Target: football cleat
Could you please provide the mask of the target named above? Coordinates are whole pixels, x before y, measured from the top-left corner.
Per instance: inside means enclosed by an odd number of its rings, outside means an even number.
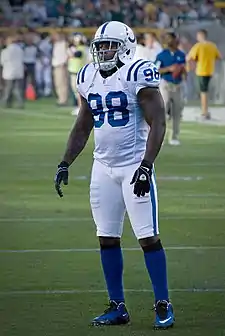
[[[105,310],[103,314],[93,319],[91,323],[92,326],[114,325],[118,325],[127,324],[130,320],[129,315],[124,302],[118,303],[117,303],[113,300],[109,302],[109,307]]]
[[[155,304],[154,309],[156,314],[154,326],[154,329],[167,329],[171,327],[173,327],[175,320],[173,312],[173,308],[171,303],[166,301],[167,300],[163,300],[159,301]]]

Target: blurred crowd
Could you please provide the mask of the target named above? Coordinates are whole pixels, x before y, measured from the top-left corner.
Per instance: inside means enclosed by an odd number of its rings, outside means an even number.
[[[11,107],[13,94],[16,98],[18,107],[23,108],[25,99],[34,100],[42,97],[57,96],[57,106],[66,106],[71,96],[74,98],[74,106],[78,105],[76,90],[76,76],[79,71],[86,63],[90,62],[90,56],[88,42],[85,36],[79,33],[74,33],[67,36],[62,33],[55,32],[51,34],[45,33],[39,33],[31,29],[26,32],[18,32],[14,34],[0,37],[0,95],[3,107]]]
[[[211,19],[217,17],[218,13],[212,2],[208,0],[203,1],[173,0],[157,0],[153,2],[145,0],[89,0],[85,1],[77,0],[0,0],[0,22],[3,26],[16,27],[10,31],[17,31],[11,35],[8,31],[0,35],[0,97],[5,107],[10,106],[12,93],[17,97],[18,107],[24,107],[24,99],[36,99],[53,95],[57,97],[57,103],[58,107],[67,105],[71,96],[76,112],[79,105],[79,97],[76,91],[76,76],[82,66],[91,60],[89,49],[90,41],[83,35],[79,33],[74,33],[66,35],[62,33],[40,33],[37,28],[46,27],[72,26],[72,31],[76,32],[76,27],[87,27],[100,26],[104,21],[115,20],[122,21],[133,27],[166,28],[174,27],[175,18],[181,20]],[[154,62],[158,53],[162,50],[163,42],[163,32],[159,30],[157,36],[153,33],[145,34],[138,36],[137,52],[134,58],[145,58]],[[184,99],[189,100],[193,95],[193,73],[189,72],[184,88]],[[180,43],[179,48],[187,54],[194,42],[187,38],[180,36]],[[26,26],[26,30],[21,28]]]
[[[43,97],[56,96],[58,106],[66,106],[73,97],[74,112],[79,104],[79,97],[76,92],[76,76],[82,66],[91,61],[91,56],[89,50],[90,41],[84,35],[79,33],[75,33],[68,35],[56,32],[52,34],[44,33],[40,33],[30,28],[27,32],[19,32],[11,36],[0,37],[0,62],[1,66],[0,83],[0,94],[5,107],[10,106],[10,97],[14,91],[17,97],[19,103],[19,107],[23,107],[23,103],[24,99],[37,99]],[[148,59],[154,62],[158,53],[162,50],[163,40],[163,35],[156,36],[153,32],[148,34],[142,34],[138,36],[138,43],[135,58],[143,58]],[[191,46],[187,39],[181,37],[180,42],[180,48],[187,53]],[[27,92],[30,87],[33,91],[33,95]],[[15,84],[14,79],[18,79]],[[12,87],[13,81],[15,88]]]
[[[153,1],[145,0],[47,0],[0,0],[0,26],[24,26],[29,27],[52,26],[91,27],[98,26],[107,21],[114,20],[121,21],[132,27],[139,26],[162,28],[175,27],[185,21],[199,20],[220,18],[222,12],[214,6],[214,1],[210,0],[157,0]]]

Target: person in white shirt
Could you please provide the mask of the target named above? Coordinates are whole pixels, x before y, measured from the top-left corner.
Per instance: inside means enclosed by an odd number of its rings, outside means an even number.
[[[193,6],[190,6],[190,9],[187,15],[187,18],[192,21],[191,22],[191,24],[193,19],[193,21],[198,19],[199,16],[197,12]]]
[[[155,62],[157,55],[162,51],[162,47],[157,38],[156,34],[154,32],[150,32],[152,33],[145,34],[145,45],[147,49],[147,54],[146,58],[152,62]]]
[[[35,74],[35,66],[37,59],[38,53],[38,49],[36,45],[34,43],[34,39],[33,34],[29,33],[24,36],[24,43],[25,41],[24,48],[24,61],[25,69],[24,88],[24,93],[26,89],[28,84],[32,84],[32,85],[34,89],[36,93],[37,91],[36,79]]]
[[[149,59],[149,51],[147,47],[146,48],[143,34],[139,34],[141,35],[137,36],[137,42],[136,51],[133,59],[135,60],[144,59]]]
[[[164,29],[169,28],[171,23],[171,20],[168,9],[168,6],[164,5],[162,8],[162,10],[159,15],[159,19],[157,23],[157,28]]]
[[[35,67],[35,73],[38,91],[39,96],[50,96],[52,92],[52,69],[51,65],[52,51],[52,44],[50,38],[50,37],[47,33],[43,33],[41,36],[42,38],[38,45],[39,54],[38,55],[37,61]]]
[[[31,0],[27,0],[24,5],[23,8],[23,10],[24,14],[28,14],[34,16],[35,16],[35,14],[37,10],[37,5],[36,1]]]
[[[23,12],[25,16],[26,20],[27,26],[36,26],[44,24],[47,20],[47,14],[46,7],[43,0],[36,0],[38,1],[31,0],[27,0],[23,7]]]
[[[57,33],[53,36],[53,50],[52,59],[53,75],[53,79],[58,100],[57,105],[60,106],[65,106],[67,102],[68,96],[68,78],[67,61],[68,57],[67,52],[67,43],[65,39],[61,34]]]
[[[43,0],[39,0],[37,3],[37,8],[39,16],[39,18],[38,18],[40,22],[41,23],[45,23],[47,20],[47,10],[45,4]]]
[[[23,90],[24,72],[24,53],[22,49],[16,42],[15,38],[11,36],[7,38],[6,43],[7,47],[2,50],[0,60],[2,68],[2,77],[4,81],[3,95],[2,100],[2,105],[5,107],[11,107],[11,102],[12,96],[14,95],[17,101],[18,108],[23,108],[24,106]]]

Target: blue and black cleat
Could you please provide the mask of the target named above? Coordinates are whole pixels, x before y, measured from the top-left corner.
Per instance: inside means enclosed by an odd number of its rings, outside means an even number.
[[[154,326],[154,329],[167,329],[171,327],[173,327],[175,320],[173,312],[173,308],[171,303],[165,300],[160,300],[162,301],[159,301],[155,304],[154,309],[156,314]]]
[[[103,314],[93,319],[91,323],[92,326],[96,326],[113,325],[120,325],[127,324],[130,320],[130,318],[124,302],[118,303],[117,303],[113,300],[109,302],[109,307],[105,310]]]

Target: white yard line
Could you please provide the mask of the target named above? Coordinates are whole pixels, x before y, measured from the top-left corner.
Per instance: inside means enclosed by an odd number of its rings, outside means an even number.
[[[28,217],[20,218],[16,217],[18,218],[0,218],[0,222],[38,222],[36,223],[45,222],[85,222],[93,221],[92,217],[80,217],[82,218],[74,217],[50,217],[42,218],[44,217],[36,218]]]
[[[0,296],[16,296],[37,295],[53,295],[72,294],[101,293],[107,293],[107,291],[103,289],[97,290],[99,289],[93,289],[91,290],[87,289],[81,290],[83,289],[71,289],[67,290],[20,290],[4,291],[0,291]],[[223,293],[225,292],[225,288],[176,288],[168,290],[171,292],[190,293]],[[151,293],[154,292],[150,289],[126,289],[123,291],[130,293]]]
[[[217,162],[213,163],[212,161],[208,162],[186,162],[188,163],[182,162],[178,162],[174,163],[172,162],[166,163],[166,166],[169,167],[203,167],[207,166],[212,167],[221,167],[225,166],[225,162]],[[14,167],[27,167],[27,168],[31,167],[35,167],[37,166],[36,162],[25,162],[17,163],[19,162],[14,162]],[[40,162],[38,164],[39,167],[51,167],[55,168],[55,164],[54,163],[50,163]],[[0,149],[0,153],[1,155],[1,151]],[[157,164],[156,167],[157,169]]]
[[[65,249],[61,248],[63,249],[25,249],[13,250],[9,249],[5,250],[0,250],[0,254],[22,254],[29,253],[27,254],[34,253],[53,253],[57,252],[62,253],[72,253],[93,252],[99,252],[99,248],[69,248]],[[169,246],[164,248],[166,249],[164,250],[191,250],[195,251],[204,250],[224,250],[225,246]],[[128,248],[122,248],[123,251],[140,251],[142,250],[138,247],[132,247]]]
[[[221,198],[225,197],[225,194],[207,194],[186,194],[181,191],[181,192],[176,194],[170,193],[165,193],[162,191],[158,194],[160,195],[159,198],[165,197],[170,198],[180,198],[182,194],[182,199],[185,198]]]
[[[60,223],[67,222],[89,222],[93,221],[93,217],[79,217],[81,218],[75,217],[43,217],[38,218],[32,217],[24,217],[18,218],[20,217],[12,218],[7,217],[5,218],[0,218],[0,223],[3,222],[3,223],[14,222],[18,223],[23,222],[33,223],[48,222],[62,222]],[[162,220],[198,220],[196,219],[203,220],[224,220],[225,218],[225,213],[220,216],[207,216],[207,214],[202,215],[200,212],[199,216],[185,215],[187,216],[160,216],[159,219]]]
[[[0,114],[12,114],[21,115],[31,117],[35,117],[43,119],[52,119],[56,120],[61,119],[67,121],[65,120],[71,119],[73,122],[73,119],[71,115],[67,114],[63,115],[64,114],[56,114],[58,113],[52,114],[47,114],[41,111],[38,111],[36,110],[30,113],[30,111],[19,111],[15,109],[9,110],[9,108],[6,112],[4,111],[0,111]],[[70,111],[70,109],[69,108],[65,108],[65,111]],[[47,109],[47,106],[46,107]]]

